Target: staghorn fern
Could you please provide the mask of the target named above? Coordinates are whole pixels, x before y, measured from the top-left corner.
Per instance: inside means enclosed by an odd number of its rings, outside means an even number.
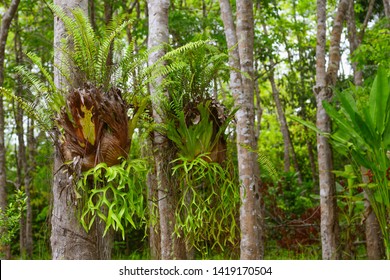
[[[77,79],[81,80],[81,84],[88,82],[98,87],[102,86],[106,91],[109,86],[114,86],[116,81],[112,79],[114,73],[122,72],[122,84],[126,85],[131,76],[129,71],[145,63],[144,57],[138,58],[125,56],[125,60],[118,63],[115,66],[107,65],[107,61],[112,43],[120,33],[131,21],[120,18],[114,18],[108,25],[105,30],[106,35],[101,38],[96,35],[88,19],[84,14],[80,8],[72,11],[73,17],[69,17],[61,8],[55,5],[49,4],[49,6],[52,10],[63,22],[71,40],[66,40],[61,50],[65,61],[62,66],[54,65],[69,84],[71,84],[74,77],[70,74],[67,66],[72,63],[77,69]],[[17,73],[22,76],[24,83],[30,86],[30,90],[36,101],[32,102],[24,101],[19,98],[13,98],[17,101],[22,104],[27,112],[32,112],[35,110],[40,109],[36,116],[29,115],[41,122],[44,118],[46,125],[41,124],[41,127],[47,129],[52,128],[53,124],[52,120],[54,116],[60,112],[61,108],[65,106],[65,97],[67,93],[59,91],[55,84],[51,73],[42,65],[41,60],[36,54],[30,52],[26,54],[30,60],[31,64],[39,69],[40,73],[32,73],[30,69],[25,65],[16,67]],[[145,86],[144,82],[138,89]],[[131,61],[131,68],[127,65]],[[40,120],[36,117],[41,115]],[[131,101],[130,98],[125,101]]]

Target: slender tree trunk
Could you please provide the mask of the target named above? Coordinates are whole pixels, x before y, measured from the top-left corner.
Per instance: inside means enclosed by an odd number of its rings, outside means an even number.
[[[36,143],[34,136],[34,123],[32,119],[28,120],[27,133],[27,146],[26,153],[28,165],[26,167],[24,179],[25,190],[27,198],[26,205],[27,210],[26,211],[26,252],[28,258],[32,259],[33,255],[33,212],[31,202],[31,194],[32,182],[33,178],[32,177],[36,167],[35,159]]]
[[[302,178],[295,151],[292,141],[284,111],[280,98],[279,90],[276,84],[274,76],[274,69],[275,63],[272,57],[270,57],[270,70],[268,75],[271,86],[273,98],[277,109],[277,113],[280,125],[282,135],[284,144],[284,172],[290,172],[291,163],[290,158],[292,159],[295,171],[298,173],[298,183],[302,185]],[[267,28],[265,24],[263,24],[263,30],[265,35],[267,36],[268,32]]]
[[[364,191],[364,204],[365,210],[364,214],[365,222],[365,230],[366,240],[367,256],[369,260],[381,260],[385,259],[385,247],[384,242],[379,223],[373,210],[367,193]],[[362,180],[365,183],[369,183],[369,179],[367,175],[367,169],[361,166]]]
[[[160,244],[161,246],[160,233],[159,223],[158,200],[157,181],[156,176],[156,172],[154,168],[147,174],[148,198],[149,224],[149,241],[150,255],[152,260],[157,260],[161,259],[160,253],[161,251]],[[148,140],[142,151],[144,158],[153,159],[153,144],[151,140]],[[153,162],[149,162],[153,166]]]
[[[277,110],[278,117],[281,128],[281,132],[283,137],[284,147],[284,171],[289,173],[291,164],[290,158],[292,159],[295,171],[298,173],[298,183],[302,185],[302,178],[295,151],[292,141],[284,111],[280,98],[279,91],[276,84],[274,77],[273,70],[272,69],[270,75],[269,73],[269,78],[271,85],[274,100]]]
[[[256,119],[255,132],[255,137],[257,143],[260,136],[261,126],[261,122],[263,111],[261,104],[260,89],[257,81],[255,81],[255,98],[256,102],[255,103]]]
[[[337,79],[337,73],[339,69],[339,65],[341,60],[340,44],[341,38],[341,34],[343,29],[343,25],[346,18],[346,14],[348,9],[349,4],[349,0],[340,0],[337,8],[337,12],[334,19],[332,31],[330,39],[329,61],[327,71],[326,78],[327,86],[332,87],[336,85]]]
[[[262,225],[259,224],[259,217],[261,217],[261,196],[258,183],[258,173],[256,159],[257,143],[255,142],[254,119],[254,94],[253,61],[254,28],[253,7],[253,2],[250,0],[237,0],[237,27],[236,29],[241,71],[247,75],[242,75],[242,91],[240,95],[234,96],[236,105],[239,109],[236,114],[237,128],[237,145],[240,185],[240,194],[242,203],[240,211],[240,226],[241,230],[240,259],[259,259],[263,257],[261,254],[263,246],[260,241],[263,230]]]
[[[151,259],[153,260],[157,260],[161,259],[161,243],[159,223],[159,213],[157,203],[158,205],[158,196],[157,187],[156,174],[153,169],[148,175],[148,183],[147,181],[149,192],[148,191],[149,202],[148,204],[150,216],[154,218],[150,220],[157,222],[155,224],[151,222],[149,226],[149,243]]]
[[[390,19],[390,0],[383,0],[385,15],[386,17]]]
[[[92,27],[96,32],[97,28],[96,19],[96,15],[95,0],[88,0],[89,16],[91,23]]]
[[[224,26],[224,30],[227,43],[227,46],[229,50],[229,66],[233,69],[240,69],[240,59],[239,55],[238,48],[236,47],[238,43],[236,31],[236,28],[234,24],[233,14],[231,8],[229,0],[220,0],[221,17],[223,21]],[[230,80],[229,85],[233,95],[236,97],[241,95],[242,89],[242,81],[240,72],[232,70],[230,72]]]
[[[5,127],[5,119],[3,101],[3,97],[4,96],[0,95],[0,208],[3,212],[7,207],[6,177],[6,164],[5,157],[6,159],[5,137],[4,133]],[[10,5],[6,12],[2,15],[2,19],[0,29],[0,87],[2,87],[4,82],[4,69],[5,51],[9,28],[12,20],[16,13],[20,0],[13,0]],[[0,256],[4,254],[5,258],[8,259],[10,258],[10,246],[5,246],[0,248]],[[5,230],[0,228],[0,233]]]
[[[27,248],[27,243],[32,244],[32,240],[27,241],[27,212],[31,213],[31,205],[30,190],[26,183],[25,179],[27,175],[28,165],[26,150],[26,145],[24,139],[24,129],[23,120],[24,114],[23,110],[17,102],[16,107],[15,118],[16,128],[16,132],[18,140],[17,159],[17,175],[16,188],[20,190],[23,189],[26,193],[28,204],[27,202],[28,211],[21,213],[20,226],[20,243],[20,254],[22,258],[32,258],[32,248]],[[15,18],[16,31],[15,33],[14,42],[15,60],[17,65],[21,65],[23,57],[22,44],[20,38],[19,28],[18,23],[18,17],[16,13]],[[22,99],[23,93],[22,81],[20,75],[16,79],[16,91],[15,95]]]
[[[166,137],[155,131],[153,142],[155,153],[155,164],[157,180],[158,200],[160,220],[161,252],[161,258],[166,260],[171,259],[184,259],[186,254],[184,245],[175,233],[175,208],[177,203],[176,192],[176,186],[171,177],[171,173],[169,164],[171,156],[169,152],[170,148]],[[168,43],[168,13],[170,2],[169,0],[148,0],[149,27],[148,42],[148,49],[152,49],[165,43]],[[162,81],[162,76],[150,84],[150,92],[152,97],[153,107],[153,118],[157,124],[163,124],[165,116],[161,115],[160,105],[158,99],[156,88]],[[151,65],[164,55],[165,51],[163,48],[159,48],[150,54],[148,63]]]
[[[111,21],[113,17],[113,8],[112,6],[113,4],[111,0],[104,0],[104,21],[106,25],[107,26]],[[111,43],[109,54],[106,62],[107,67],[112,67],[113,65],[113,44]]]
[[[309,137],[306,137],[306,145],[308,152],[309,159],[312,177],[314,188],[314,190],[317,190],[317,194],[319,192],[318,187],[318,183],[317,164],[315,158],[315,147]],[[309,133],[308,129],[305,125],[304,129],[305,135],[308,135]]]
[[[364,191],[365,201],[364,199],[365,213],[365,224],[366,246],[368,259],[384,259],[385,255],[385,251],[383,239],[378,221],[369,201],[367,193]],[[348,38],[350,46],[350,53],[353,54],[354,52],[360,45],[364,35],[364,29],[372,13],[374,0],[371,0],[369,6],[365,20],[359,36],[356,27],[354,8],[354,1],[350,0],[348,10],[347,16]],[[362,86],[363,82],[363,74],[361,70],[357,68],[357,63],[353,62],[352,65],[354,76],[354,80],[355,86]],[[367,169],[361,166],[362,179],[364,183],[368,183]]]
[[[229,0],[220,0],[220,7],[228,49],[230,50],[229,65],[233,69],[240,69],[248,74],[249,78],[232,69],[230,72],[230,87],[236,104],[240,109],[236,112],[237,127],[236,127],[241,199],[242,203],[240,211],[241,245],[240,243],[241,259],[259,259],[263,258],[264,251],[263,234],[264,236],[263,223],[263,216],[261,204],[261,194],[258,187],[258,167],[256,155],[253,151],[257,151],[257,146],[254,125],[254,90],[253,67],[253,5],[252,1],[237,1],[237,29],[235,26],[232,12]],[[238,45],[238,49],[234,46]]]
[[[104,227],[101,222],[96,221],[94,227],[87,233],[81,225],[77,217],[80,206],[76,201],[74,190],[74,183],[72,177],[68,172],[64,166],[60,148],[60,141],[58,133],[55,142],[54,178],[52,191],[53,197],[53,206],[51,222],[52,226],[51,238],[52,256],[53,259],[108,259],[111,257],[112,239],[112,234],[108,233],[105,237],[102,237]],[[56,17],[54,21],[55,36],[54,37],[54,47],[55,51],[54,58],[54,64],[60,67],[66,65],[61,50],[61,43],[66,34],[64,25],[60,19]],[[68,13],[71,9],[79,8],[86,12],[88,11],[88,0],[55,0],[54,4],[62,7],[64,11]],[[59,90],[65,91],[72,87],[77,87],[77,84],[68,85],[58,68],[54,68],[54,82]],[[77,75],[76,70],[71,68],[72,75]]]
[[[330,41],[329,60],[327,71],[325,69],[326,25],[325,26],[326,16],[326,0],[317,0],[317,44],[316,55],[317,59],[316,70],[316,84],[315,91],[317,99],[317,128],[324,132],[331,132],[331,120],[324,110],[322,101],[330,101],[332,94],[332,87],[336,85],[340,59],[340,41],[343,24],[348,5],[348,0],[340,0],[334,20]],[[321,207],[321,227],[322,255],[323,259],[336,259],[340,258],[339,245],[339,227],[338,222],[336,192],[334,176],[332,173],[333,167],[332,149],[326,137],[318,135],[317,142],[319,173],[320,201]]]

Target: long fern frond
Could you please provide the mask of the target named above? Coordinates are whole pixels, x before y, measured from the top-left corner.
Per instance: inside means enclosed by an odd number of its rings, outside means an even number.
[[[72,12],[76,26],[73,30],[67,30],[73,35],[74,41],[74,49],[77,59],[76,63],[86,75],[87,77],[91,77],[95,78],[97,74],[95,66],[95,61],[97,53],[97,40],[92,26],[88,19],[84,13],[81,9],[76,9],[72,11]],[[76,55],[78,54],[81,56]]]
[[[44,131],[49,133],[51,137],[52,135],[50,134],[52,127],[51,114],[47,114],[45,110],[37,110],[37,108],[33,103],[29,102],[26,101],[18,96],[17,96],[10,90],[0,87],[0,94],[11,100],[15,100],[24,111],[26,115],[33,119],[37,121],[38,126]]]
[[[113,40],[124,30],[126,26],[132,22],[132,20],[128,20],[124,21],[120,24],[118,24],[118,19],[113,19],[107,28],[105,33],[109,33],[100,43],[96,60],[95,64],[96,66],[96,72],[104,78],[109,77],[114,71],[110,68],[113,66],[107,64],[107,58],[108,58]],[[108,82],[103,80],[101,83],[104,84]]]

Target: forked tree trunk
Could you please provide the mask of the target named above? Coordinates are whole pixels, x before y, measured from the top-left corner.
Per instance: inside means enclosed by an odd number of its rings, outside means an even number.
[[[112,236],[109,232],[104,238],[103,235],[104,224],[95,220],[95,226],[87,233],[83,228],[78,219],[81,204],[77,204],[74,189],[74,183],[71,175],[64,166],[64,159],[61,153],[61,148],[60,138],[57,131],[55,143],[54,177],[52,190],[53,200],[53,207],[51,220],[52,228],[51,238],[52,256],[53,259],[111,259]],[[62,46],[62,41],[66,35],[64,24],[57,16],[54,20],[54,27],[55,31],[54,40],[54,63],[57,67],[54,70],[54,81],[57,88],[65,92],[71,88],[77,87],[79,85],[68,85],[66,81],[59,70],[66,62],[61,50]],[[57,0],[53,2],[62,8],[67,14],[72,9],[79,8],[86,12],[88,8],[88,0]],[[69,70],[73,75],[77,75],[75,68]]]
[[[169,152],[170,148],[168,144],[168,139],[162,134],[155,132],[153,142],[155,153],[155,163],[158,198],[161,245],[161,259],[167,260],[170,259],[182,259],[186,258],[185,246],[175,232],[175,210],[177,202],[176,195],[176,185],[173,181],[170,175],[171,173],[169,163],[172,160]],[[149,27],[148,42],[148,49],[152,49],[161,46],[150,54],[148,64],[152,65],[160,58],[164,55],[165,51],[162,45],[168,42],[168,13],[170,2],[169,0],[148,0]],[[152,97],[153,107],[153,118],[158,125],[164,123],[164,117],[161,112],[161,108],[158,94],[156,89],[162,83],[162,77],[158,77],[154,82],[150,84],[150,92]]]
[[[3,97],[0,93],[0,208],[3,212],[7,207],[6,177],[6,164],[5,157],[6,159],[5,137],[4,133],[5,127],[5,119],[3,101]],[[10,5],[7,11],[2,15],[2,19],[0,29],[0,87],[2,87],[4,82],[4,71],[5,49],[11,22],[16,13],[20,0],[13,0]],[[8,260],[10,257],[10,246],[0,247],[0,257],[4,256]],[[5,229],[0,228],[0,235]]]
[[[332,88],[336,83],[340,60],[340,41],[343,24],[348,5],[348,0],[341,0],[339,3],[333,25],[330,41],[330,45],[328,69],[326,71],[326,61],[325,57],[326,51],[326,0],[317,0],[317,39],[316,56],[317,60],[316,67],[316,85],[314,89],[317,101],[317,119],[316,124],[318,129],[324,132],[331,133],[331,121],[323,107],[322,101],[329,101],[332,96]],[[332,149],[326,137],[321,135],[317,135],[318,162],[319,170],[320,203],[321,209],[321,229],[322,255],[323,259],[340,259],[339,244],[339,227],[338,222],[336,192],[334,174],[332,174],[333,166]]]

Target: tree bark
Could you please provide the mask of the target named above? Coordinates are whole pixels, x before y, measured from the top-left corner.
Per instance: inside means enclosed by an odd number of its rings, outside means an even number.
[[[111,259],[112,235],[109,231],[105,237],[102,236],[104,228],[103,222],[95,221],[95,226],[87,233],[83,228],[77,217],[79,213],[81,205],[77,204],[74,191],[74,184],[73,179],[64,166],[64,160],[61,153],[59,136],[57,131],[55,143],[54,176],[52,192],[53,198],[53,205],[51,221],[52,228],[51,237],[52,259]],[[79,86],[75,84],[69,85],[61,74],[59,69],[65,65],[64,57],[61,51],[62,45],[62,41],[66,34],[65,27],[61,20],[55,16],[54,23],[55,34],[54,39],[54,63],[57,67],[54,70],[54,81],[57,88],[65,93],[68,89]],[[74,0],[70,1],[62,0],[55,0],[54,3],[62,8],[67,14],[72,9],[79,8],[86,12],[88,11],[88,0]],[[76,72],[75,68],[70,71]]]
[[[36,143],[34,135],[34,122],[31,118],[29,121],[28,119],[27,134],[26,157],[28,164],[25,171],[24,182],[27,199],[26,204],[26,252],[28,258],[32,259],[33,255],[33,212],[31,202],[31,192],[33,176],[36,167],[35,156],[36,147]]]
[[[157,184],[159,213],[160,220],[161,254],[161,259],[165,260],[174,259],[184,259],[186,254],[184,245],[175,232],[175,217],[174,215],[177,202],[176,193],[176,186],[171,177],[171,173],[169,163],[172,160],[169,151],[170,149],[168,139],[162,134],[155,132],[153,136],[153,143],[155,151],[155,164]],[[168,43],[169,38],[168,23],[168,13],[170,2],[169,0],[148,0],[148,22],[149,26],[148,43],[148,49],[152,49],[163,44]],[[159,97],[156,88],[162,81],[162,77],[158,77],[149,87],[152,98],[153,113],[153,117],[156,123],[160,124],[164,123],[164,117],[160,109]],[[149,55],[148,65],[153,65],[157,60],[163,56],[165,52],[164,48],[160,47]]]
[[[242,203],[240,211],[240,226],[241,230],[240,259],[263,259],[264,247],[263,215],[261,205],[261,194],[258,187],[258,167],[256,155],[253,151],[257,150],[256,138],[254,124],[254,90],[253,67],[253,23],[253,5],[252,1],[237,1],[237,28],[235,27],[232,9],[228,0],[220,0],[221,17],[223,21],[226,40],[229,52],[230,79],[229,86],[235,100],[236,106],[240,108],[236,113],[237,127],[236,126],[240,187],[240,192]],[[240,69],[245,72],[251,77],[247,78],[238,71],[232,69]]]
[[[386,17],[390,19],[390,0],[383,0],[385,15]]]
[[[153,167],[152,170],[148,173],[147,177],[148,195],[148,200],[149,222],[149,242],[150,256],[152,260],[157,260],[161,259],[160,253],[161,251],[160,245],[161,247],[160,230],[159,223],[158,200],[157,181],[156,176],[156,172]],[[150,165],[152,166],[154,165],[152,161],[153,157],[153,144],[151,140],[152,139],[148,139],[145,146],[142,149],[143,157],[151,159]]]
[[[241,95],[242,86],[242,82],[241,75],[239,71],[235,71],[232,69],[240,69],[240,59],[238,50],[237,45],[238,43],[235,24],[232,11],[229,0],[220,0],[221,17],[223,21],[225,35],[229,52],[229,59],[228,63],[231,68],[230,75],[229,85],[233,95],[237,97]]]
[[[237,8],[237,27],[236,29],[240,62],[240,70],[247,75],[242,75],[242,91],[238,96],[234,96],[236,106],[239,108],[236,114],[236,119],[238,164],[240,184],[240,193],[242,204],[240,210],[240,226],[241,230],[240,255],[240,259],[259,259],[264,257],[261,254],[263,245],[261,244],[263,229],[259,222],[261,215],[261,195],[259,189],[257,163],[256,153],[257,149],[257,143],[255,142],[254,119],[254,94],[253,61],[254,29],[253,6],[252,0],[239,0],[236,2]]]
[[[3,97],[4,96],[0,95],[0,208],[3,212],[7,207],[6,177],[6,164],[5,157],[6,159],[5,137],[4,133],[5,127],[5,119],[3,101]],[[6,12],[3,14],[0,29],[0,87],[2,87],[4,82],[4,68],[5,52],[6,44],[8,36],[10,24],[16,13],[20,0],[13,0],[10,5]],[[5,246],[0,248],[0,255],[4,254],[5,258],[8,259],[10,258],[10,246]],[[0,228],[0,233],[5,230]]]
[[[23,122],[24,112],[20,105],[17,102],[16,107],[15,118],[16,128],[16,132],[18,140],[17,159],[17,174],[16,189],[24,189],[27,198],[26,205],[26,212],[21,214],[20,225],[20,254],[22,258],[27,258],[31,259],[33,250],[32,245],[33,245],[32,234],[32,214],[30,190],[30,170],[29,162],[27,157],[26,144],[24,140],[25,135]],[[21,65],[23,58],[22,43],[20,37],[17,13],[15,17],[16,29],[14,37],[14,42],[15,60],[17,65]],[[21,77],[17,75],[16,82],[16,90],[15,95],[22,99],[23,96],[23,83]]]
[[[317,0],[317,37],[316,56],[317,60],[316,65],[316,85],[314,89],[317,101],[317,118],[316,125],[321,131],[329,133],[331,130],[331,122],[329,117],[324,110],[322,102],[325,100],[329,101],[332,95],[331,87],[334,86],[337,80],[337,72],[339,67],[340,57],[340,52],[339,48],[342,26],[348,3],[348,0],[340,0],[338,10],[334,22],[330,43],[330,48],[328,69],[326,72],[326,61],[325,57],[326,51],[326,0]],[[323,259],[337,259],[340,257],[339,246],[339,230],[337,214],[337,208],[336,193],[334,175],[332,174],[333,166],[332,151],[329,143],[326,137],[318,134],[317,140],[319,175],[320,198],[321,212],[321,229],[322,255]]]
[[[364,193],[364,204],[365,210],[364,214],[365,222],[365,230],[366,240],[367,256],[369,260],[381,260],[385,259],[385,247],[382,233],[381,232],[380,226],[376,217],[375,213],[372,208],[368,195],[365,191]],[[367,169],[361,166],[362,179],[363,183],[369,183],[369,179],[367,175]]]

